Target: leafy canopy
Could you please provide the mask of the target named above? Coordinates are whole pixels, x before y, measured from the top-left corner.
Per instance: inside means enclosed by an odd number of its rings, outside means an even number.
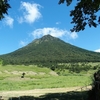
[[[86,25],[90,26],[88,27],[93,27],[91,26],[96,27],[98,27],[96,26],[100,24],[100,16],[96,15],[98,14],[96,13],[100,11],[100,0],[77,0],[77,3],[74,9],[75,10],[71,10],[70,15],[72,18],[72,22],[70,23],[74,24],[74,27],[70,30],[73,32],[74,31],[78,32],[85,29]],[[66,2],[67,6],[69,6],[72,2],[72,0],[59,0],[59,4]]]
[[[0,0],[0,20],[3,19],[5,14],[9,14],[7,13],[9,8],[10,8],[10,5],[8,4],[8,0]]]

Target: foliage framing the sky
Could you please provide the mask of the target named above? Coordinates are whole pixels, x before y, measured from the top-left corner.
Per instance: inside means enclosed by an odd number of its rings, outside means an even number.
[[[72,18],[72,22],[70,22],[74,24],[74,25],[72,29],[71,28],[72,33],[74,31],[78,32],[85,29],[86,25],[90,26],[88,27],[94,26],[92,27],[97,27],[98,24],[100,24],[100,16],[96,16],[98,15],[95,13],[99,12],[100,8],[100,0],[77,0],[77,3],[74,9],[75,10],[71,10],[70,15]],[[8,0],[1,0],[0,3],[0,20],[3,19],[5,14],[8,14],[8,10],[10,7],[9,2],[8,4]],[[64,3],[64,1],[66,1],[68,7],[72,2],[72,0],[63,0],[59,0],[59,4]]]
[[[98,24],[100,24],[100,16],[97,16],[97,12],[99,12],[100,10],[100,0],[77,0],[77,3],[74,9],[75,10],[71,10],[70,15],[72,18],[72,22],[70,22],[74,24],[73,30],[72,28],[71,31],[75,31],[78,32],[85,29],[86,25],[90,26],[88,27],[93,27],[91,26],[96,27],[97,27]],[[59,2],[59,4],[64,3],[64,1],[66,1],[68,7],[72,2],[72,0],[61,0]]]
[[[8,14],[8,10],[10,7],[9,3],[8,5],[8,0],[0,0],[0,20],[4,18],[4,14]]]

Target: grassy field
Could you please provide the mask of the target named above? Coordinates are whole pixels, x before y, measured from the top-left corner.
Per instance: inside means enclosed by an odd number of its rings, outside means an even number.
[[[44,67],[42,68],[35,65],[26,66],[22,65],[10,65],[2,66],[1,64],[0,69],[0,91],[18,90],[29,90],[36,89],[53,88],[57,88],[68,87],[72,87],[83,86],[91,84],[92,80],[91,77],[93,72],[94,74],[95,70],[83,71],[79,73],[72,73],[71,71],[71,73],[67,70],[64,71],[64,73],[67,73],[65,74],[64,75],[62,70],[60,74],[61,75],[57,74],[57,71],[53,71],[49,68]],[[25,73],[24,78],[21,78],[23,73]]]

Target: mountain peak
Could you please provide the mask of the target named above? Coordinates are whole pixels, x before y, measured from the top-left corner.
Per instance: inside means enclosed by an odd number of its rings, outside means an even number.
[[[48,34],[49,35],[45,35],[39,39],[36,39],[34,42],[37,44],[39,44],[43,42],[47,42],[57,40],[58,38],[52,36]]]
[[[52,40],[56,39],[56,38],[48,34],[48,35],[43,36],[41,39],[42,40],[49,41],[47,40]]]

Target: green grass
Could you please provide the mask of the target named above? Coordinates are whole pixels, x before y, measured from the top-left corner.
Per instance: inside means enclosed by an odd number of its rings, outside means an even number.
[[[51,71],[47,68],[42,68],[38,67],[35,65],[31,65],[27,66],[23,65],[8,65],[4,66],[0,66],[0,71],[5,71],[3,70],[12,71],[34,71],[39,72],[44,71],[46,72]]]
[[[51,76],[53,77],[49,77],[38,79],[40,78],[36,79],[32,79],[26,80],[25,79],[17,80],[16,79],[12,80],[6,79],[8,80],[0,80],[0,90],[26,90],[40,88],[55,88],[68,87],[83,86],[84,86],[90,83],[90,79],[84,76],[72,76],[74,77],[70,76]]]
[[[50,74],[51,71],[52,73],[52,70],[48,68],[45,67],[41,68],[35,65],[26,66],[22,65],[8,65],[4,66],[0,66],[0,91],[15,90],[28,90],[35,89],[39,88],[37,89],[48,88],[53,88],[70,87],[83,86],[87,85],[91,83],[91,74],[88,75],[83,73],[69,73],[68,71],[63,72],[65,73],[66,72],[66,75],[58,75],[58,76],[54,74]],[[23,71],[25,74],[24,78],[21,78]]]

